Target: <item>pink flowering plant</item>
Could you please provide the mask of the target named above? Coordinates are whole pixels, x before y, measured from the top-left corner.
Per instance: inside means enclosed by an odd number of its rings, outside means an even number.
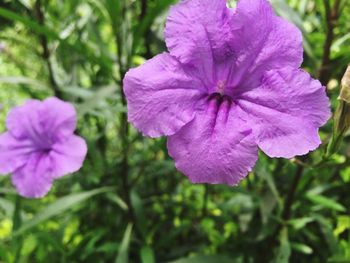
[[[37,198],[45,196],[51,188],[54,180],[59,178],[67,174],[74,173],[80,169],[87,153],[87,146],[84,139],[74,134],[76,127],[76,112],[74,108],[71,104],[52,97],[43,101],[33,100],[29,100],[23,105],[15,108],[11,110],[7,118],[6,124],[8,131],[0,135],[0,173],[5,174],[12,173],[12,181],[20,195],[30,198]]]
[[[165,39],[169,52],[158,55],[139,67],[128,72],[124,80],[124,90],[127,98],[129,119],[143,134],[151,137],[168,136],[168,151],[179,171],[183,172],[194,183],[204,183],[236,185],[251,171],[258,158],[258,148],[271,157],[292,158],[315,150],[321,143],[318,133],[319,128],[327,122],[330,117],[330,104],[323,86],[300,67],[303,60],[302,33],[295,26],[276,15],[267,0],[241,0],[234,9],[228,8],[225,0],[188,0],[183,1],[171,8],[165,28]]]
[[[350,171],[350,0],[137,0],[11,1],[0,2],[0,262],[13,263],[60,263],[64,262],[169,263],[293,263],[350,262],[350,201],[349,197]]]

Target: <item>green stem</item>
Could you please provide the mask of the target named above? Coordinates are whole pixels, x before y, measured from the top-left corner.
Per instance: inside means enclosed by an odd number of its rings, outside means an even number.
[[[13,225],[12,232],[16,232],[21,226],[22,222],[21,213],[21,207],[22,205],[21,198],[18,194],[16,197],[14,214],[13,215]],[[13,240],[15,251],[15,256],[14,263],[15,263],[19,262],[21,254],[23,243],[22,237],[18,236],[20,237],[15,237]]]
[[[44,61],[45,61],[47,65],[48,73],[49,80],[55,96],[59,98],[63,98],[63,94],[59,87],[54,75],[54,71],[53,66],[51,62],[51,56],[47,37],[44,35],[40,35],[40,41],[42,48],[42,57]],[[38,23],[43,26],[45,26],[45,15],[43,10],[42,9],[42,5],[41,0],[37,0],[35,4],[35,9],[37,17]]]

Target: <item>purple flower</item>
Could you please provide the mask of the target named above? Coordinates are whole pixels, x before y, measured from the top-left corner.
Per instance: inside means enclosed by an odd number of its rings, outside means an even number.
[[[303,155],[317,148],[321,143],[318,133],[319,127],[325,124],[330,116],[329,101],[321,84],[300,68],[303,59],[302,36],[297,28],[274,14],[272,7],[266,0],[239,0],[236,10],[227,8],[225,0],[185,0],[171,8],[165,31],[166,42],[169,52],[158,55],[141,66],[128,72],[124,80],[124,88],[128,103],[129,120],[144,134],[151,137],[168,136],[168,148],[170,156],[175,160],[176,167],[195,183],[221,183],[235,185],[251,171],[258,157],[258,147],[270,157],[278,157],[291,158],[297,155]]]
[[[76,112],[73,106],[56,98],[48,98],[42,102],[37,100],[29,100],[22,106],[12,109],[8,115],[6,124],[8,131],[0,135],[0,173],[5,174],[12,173],[12,181],[20,195],[30,198],[36,198],[43,197],[50,189],[54,180],[64,175],[78,171],[81,167],[85,158],[87,151],[87,147],[83,138],[73,135],[76,128]]]

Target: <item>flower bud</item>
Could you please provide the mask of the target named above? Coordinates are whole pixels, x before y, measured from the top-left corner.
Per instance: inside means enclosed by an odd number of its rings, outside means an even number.
[[[335,127],[337,132],[342,135],[343,134],[349,129],[350,125],[350,65],[349,65],[345,73],[341,82],[341,88],[340,95],[338,99],[340,102],[335,115]]]
[[[349,65],[342,79],[341,84],[341,89],[339,97],[338,96],[339,103],[334,116],[334,127],[333,136],[328,147],[327,154],[329,156],[336,152],[345,133],[350,127],[350,65]]]
[[[340,100],[344,101],[350,104],[350,64],[349,64],[345,74],[344,75],[342,80],[341,83],[342,86],[340,94],[339,99]]]

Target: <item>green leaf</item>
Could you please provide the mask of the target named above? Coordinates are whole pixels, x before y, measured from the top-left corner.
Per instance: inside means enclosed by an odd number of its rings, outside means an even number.
[[[107,198],[119,206],[122,210],[126,211],[128,210],[128,206],[121,197],[114,193],[109,193],[111,194],[108,194]]]
[[[71,44],[65,40],[60,38],[59,34],[47,26],[41,25],[37,22],[22,15],[19,15],[7,9],[0,7],[0,16],[8,20],[21,23],[25,26],[32,30],[39,35],[43,35],[50,40],[56,40],[68,50],[74,50],[78,54],[83,55],[92,61],[101,64],[99,65],[109,66],[113,61],[109,58],[96,56],[93,52],[86,47],[80,42],[76,42],[75,44]]]
[[[161,13],[167,9],[168,9],[171,4],[175,3],[175,0],[159,0],[155,2],[155,6],[151,7],[149,7],[149,11],[138,26],[139,27],[135,28],[134,34],[133,51],[136,48],[140,41],[140,40],[145,33],[152,25],[155,20],[159,15]]]
[[[0,83],[9,84],[15,84],[13,85],[23,84],[32,86],[41,90],[45,90],[47,87],[48,86],[41,82],[40,81],[25,77],[21,76],[9,76],[5,77],[0,77]]]
[[[345,207],[334,200],[321,195],[310,195],[311,194],[307,195],[307,197],[309,200],[315,204],[322,206],[322,207],[330,209],[341,212],[345,212],[346,210],[346,208]]]
[[[292,225],[294,229],[298,230],[304,228],[307,224],[312,222],[316,220],[315,219],[311,217],[302,217],[304,218],[300,218],[292,219],[288,221],[290,225]]]
[[[291,247],[292,247],[293,250],[300,252],[304,254],[309,255],[313,253],[313,249],[310,247],[304,244],[298,243],[292,243]]]
[[[14,212],[15,208],[14,204],[10,201],[4,198],[0,198],[0,210],[3,210],[4,211],[6,216],[10,218],[12,217]]]
[[[111,20],[112,24],[113,30],[118,30],[119,26],[119,21],[121,17],[120,13],[121,7],[121,0],[105,0],[105,6]]]
[[[23,223],[21,227],[17,231],[13,233],[14,236],[22,234],[26,231],[49,219],[66,211],[78,204],[98,194],[105,193],[113,190],[114,189],[109,187],[101,188],[76,194],[72,194],[59,199],[54,203],[49,205],[37,214],[31,219]]]
[[[340,216],[338,217],[337,218],[337,226],[334,231],[334,235],[337,236],[339,236],[341,234],[345,231],[349,229],[350,229],[350,217],[348,216]]]
[[[279,193],[275,182],[273,177],[267,170],[266,165],[262,164],[262,162],[260,161],[257,166],[256,171],[257,174],[266,181],[269,188],[269,189],[275,198],[279,206],[281,206],[283,202],[282,203],[282,199]]]
[[[114,95],[118,92],[118,87],[115,85],[109,85],[111,86],[102,87],[98,89],[93,92],[91,92],[91,96],[88,98],[82,103],[77,106],[77,110],[79,115],[82,116],[91,111],[94,109],[97,109],[105,104],[107,99],[115,97],[119,98]]]
[[[30,28],[37,33],[45,36],[52,39],[59,39],[59,35],[54,32],[47,27],[41,25],[35,21],[28,18],[22,15],[19,15],[14,12],[11,11],[0,7],[0,16],[9,20],[19,22]]]
[[[233,260],[228,257],[220,255],[202,255],[198,256],[186,258],[180,259],[174,261],[168,263],[230,263],[234,262]]]
[[[137,227],[142,234],[144,238],[145,239],[146,239],[147,233],[147,222],[145,214],[142,200],[138,194],[134,189],[131,193],[131,201],[133,208],[133,209],[137,223]]]
[[[128,263],[129,260],[128,259],[129,249],[131,237],[132,231],[132,225],[133,224],[129,223],[125,231],[121,245],[119,249],[119,250],[115,263]]]
[[[329,219],[317,214],[314,214],[313,216],[319,224],[321,232],[322,232],[324,237],[327,242],[330,253],[335,254],[338,252],[338,248],[339,249],[337,240],[333,234],[332,223]]]
[[[291,255],[291,247],[288,236],[288,230],[285,226],[281,231],[279,239],[280,241],[280,245],[278,249],[275,257],[274,260],[275,263],[288,263]]]
[[[141,259],[142,263],[155,263],[155,261],[154,252],[152,248],[148,246],[144,246],[143,248],[142,246],[141,253]]]

